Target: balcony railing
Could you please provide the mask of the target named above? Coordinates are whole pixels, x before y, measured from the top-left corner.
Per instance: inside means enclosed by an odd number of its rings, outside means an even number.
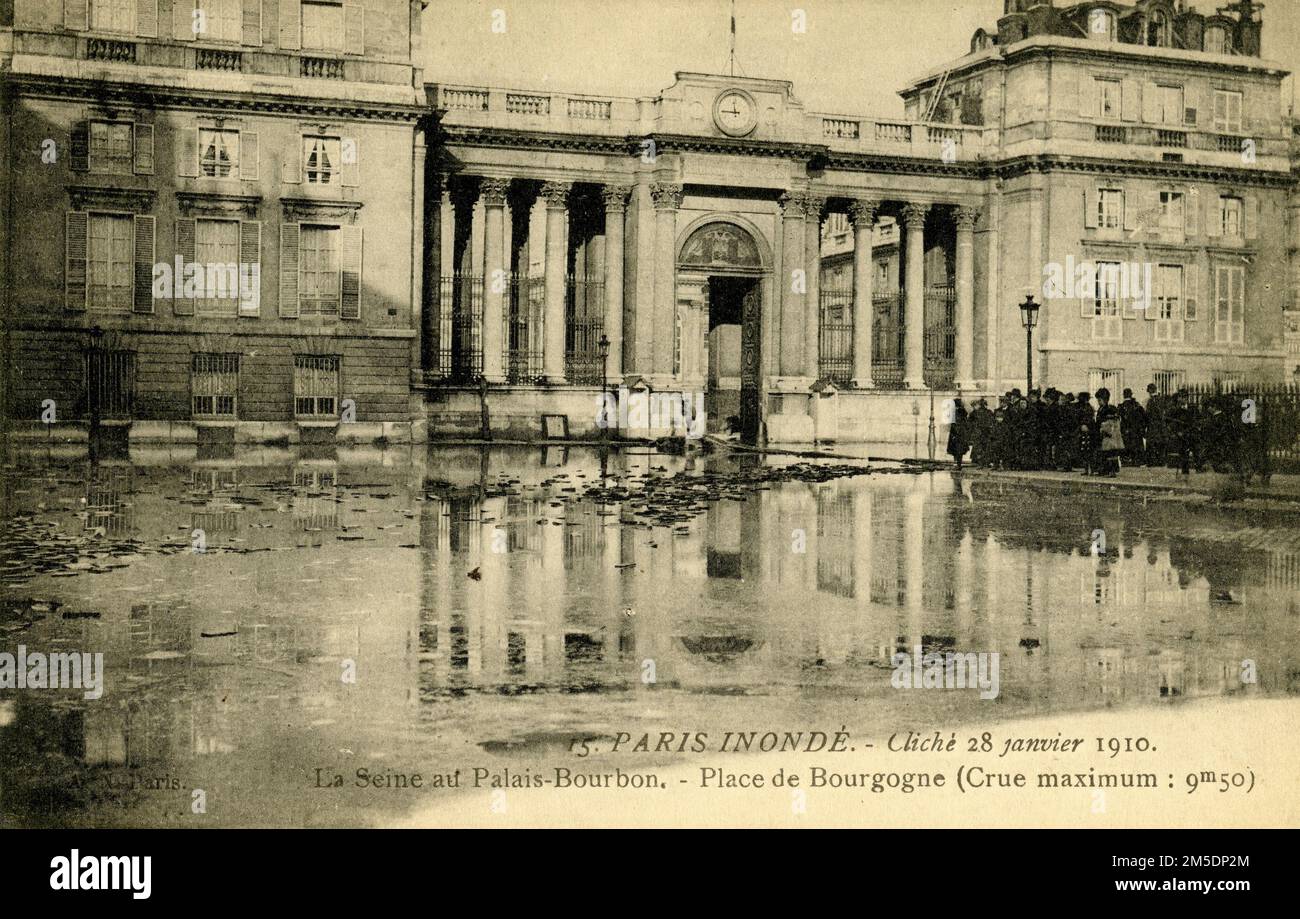
[[[907,123],[883,122],[877,122],[875,126],[875,139],[880,142],[906,144],[910,144],[912,137],[912,125]]]
[[[539,115],[548,115],[550,111],[550,97],[543,95],[533,95],[509,93],[506,97],[506,112],[512,114]]]
[[[612,105],[610,101],[600,100],[569,98],[568,103],[568,117],[601,120],[611,120]]]
[[[1183,131],[1160,129],[1157,132],[1157,146],[1175,148],[1187,148],[1187,133]]]
[[[330,79],[336,79],[341,80],[345,78],[343,61],[325,58],[315,58],[303,57],[301,61],[301,76],[309,78]]]
[[[1096,125],[1096,141],[1100,143],[1118,143],[1122,144],[1128,142],[1128,137],[1126,128],[1121,125]]]
[[[960,146],[963,141],[963,133],[958,129],[934,126],[927,126],[927,138],[932,143],[950,143]]]
[[[1218,152],[1231,153],[1241,153],[1245,149],[1248,138],[1232,135],[1225,135],[1221,134],[1216,136],[1216,147]]]
[[[823,134],[826,137],[845,139],[858,139],[860,135],[860,122],[856,120],[835,118],[822,118]]]
[[[198,48],[196,52],[196,65],[197,69],[239,72],[242,68],[242,53],[238,51],[220,49]]]
[[[87,45],[87,59],[120,62],[134,62],[136,58],[136,44],[129,42],[99,38],[90,38]]]
[[[461,89],[444,89],[441,95],[443,107],[448,109],[478,111],[488,111],[489,95],[486,90]]]

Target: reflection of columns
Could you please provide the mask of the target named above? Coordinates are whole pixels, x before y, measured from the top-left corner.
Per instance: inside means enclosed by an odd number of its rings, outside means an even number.
[[[794,272],[803,265],[802,251],[804,240],[803,224],[804,216],[804,199],[802,195],[787,193],[780,198],[782,209],[782,275],[779,280],[781,295],[779,374],[796,375],[801,372],[804,357],[800,329],[804,321],[804,286],[796,284]]]
[[[545,260],[544,286],[545,296],[543,367],[544,380],[548,383],[565,383],[565,295],[567,201],[570,183],[548,182],[543,185],[541,193],[546,202]]]
[[[484,275],[484,308],[482,329],[483,363],[482,374],[489,383],[504,382],[503,327],[503,301],[506,288],[506,268],[504,256],[504,208],[510,180],[497,178],[483,178],[481,185],[481,199],[485,208]]]
[[[966,391],[975,389],[973,373],[974,295],[974,228],[979,216],[978,208],[959,207],[956,211],[956,351],[955,384],[958,390]]]
[[[425,189],[427,148],[424,142],[426,134],[417,131],[414,149],[414,166],[412,176],[412,216],[411,315],[410,322],[416,338],[412,343],[411,362],[413,381],[423,380],[422,371],[431,367],[430,352],[425,340],[427,317],[430,313],[425,292],[429,273],[431,248],[426,249],[425,240],[433,240],[426,218],[426,193]]]
[[[655,183],[650,188],[656,214],[655,235],[654,293],[654,340],[651,373],[671,376],[673,364],[672,352],[676,319],[676,282],[675,277],[676,249],[676,218],[683,199],[682,185]]]
[[[924,627],[923,587],[924,583],[924,514],[926,495],[921,486],[923,481],[919,477],[912,482],[912,487],[905,496],[904,540],[904,557],[906,584],[906,608],[908,624],[909,654],[914,646],[921,644]]]
[[[820,346],[820,281],[821,217],[826,198],[815,195],[807,195],[804,200],[806,216],[805,221],[804,250],[806,277],[805,331],[804,352],[804,375],[813,379],[820,378],[819,356]]]
[[[906,234],[905,333],[905,386],[910,389],[920,389],[925,387],[924,376],[924,228],[929,205],[911,202],[904,206],[902,216]]]
[[[972,594],[972,576],[974,541],[970,535],[963,532],[959,537],[956,547],[956,563],[954,591],[957,626],[956,633],[959,648],[969,648],[975,646]]]
[[[856,387],[862,389],[872,388],[873,301],[874,293],[873,234],[878,202],[870,200],[857,200],[850,204],[850,214],[854,227],[853,290],[854,367],[853,380]]]
[[[602,190],[605,208],[605,260],[604,287],[606,300],[604,323],[604,330],[609,342],[609,353],[607,368],[609,379],[621,378],[623,365],[624,249],[624,223],[629,186],[609,185]]]

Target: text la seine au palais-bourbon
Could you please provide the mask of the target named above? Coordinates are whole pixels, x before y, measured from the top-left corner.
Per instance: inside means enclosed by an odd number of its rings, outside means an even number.
[[[610,736],[573,736],[568,743],[569,765],[506,765],[473,762],[447,771],[345,770],[318,765],[313,772],[316,789],[366,788],[371,789],[664,789],[685,786],[716,790],[780,788],[855,788],[877,793],[909,794],[932,789],[977,792],[987,790],[1119,789],[1176,790],[1185,793],[1251,793],[1257,780],[1253,770],[1206,762],[1186,765],[1177,772],[1152,770],[1157,744],[1147,737],[1000,736],[992,732],[896,731],[880,744],[859,740],[844,731],[753,732],[620,732]],[[690,763],[711,754],[760,754],[753,758],[737,757],[735,765]],[[928,769],[897,769],[892,765],[911,757],[923,760]],[[1026,766],[1026,761],[1053,763],[1048,772]],[[800,756],[818,756],[818,765],[799,764]],[[761,754],[785,755],[779,762],[761,758]],[[615,756],[624,761],[614,767],[607,762]]]

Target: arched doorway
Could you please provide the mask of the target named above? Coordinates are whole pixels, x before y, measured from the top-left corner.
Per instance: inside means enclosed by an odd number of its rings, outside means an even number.
[[[679,292],[680,366],[683,380],[694,376],[703,386],[710,431],[726,430],[729,421],[737,422],[743,442],[756,444],[761,430],[763,372],[762,317],[769,284],[770,256],[758,235],[737,218],[713,214],[687,229],[685,241],[680,247],[677,268]],[[693,336],[686,332],[691,326],[699,331]]]

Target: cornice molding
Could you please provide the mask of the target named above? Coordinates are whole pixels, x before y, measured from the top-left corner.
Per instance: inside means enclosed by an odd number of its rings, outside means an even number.
[[[224,193],[211,193],[184,191],[177,191],[176,196],[180,212],[186,216],[215,214],[222,215],[232,215],[255,216],[262,199],[261,195],[248,195]]]
[[[284,216],[287,220],[294,221],[316,219],[346,219],[354,223],[358,213],[363,206],[361,202],[339,200],[290,197],[284,197],[280,199]]]
[[[205,112],[244,112],[332,118],[353,121],[363,120],[413,122],[428,114],[428,109],[420,105],[305,97],[264,93],[235,93],[166,85],[87,80],[79,78],[9,73],[8,80],[16,95],[25,97],[69,99],[90,104],[138,107],[193,109]]]
[[[105,186],[69,185],[68,189],[71,207],[75,210],[82,210],[90,208],[107,208],[131,211],[138,214],[145,214],[152,211],[157,194],[155,190],[149,188]]]

